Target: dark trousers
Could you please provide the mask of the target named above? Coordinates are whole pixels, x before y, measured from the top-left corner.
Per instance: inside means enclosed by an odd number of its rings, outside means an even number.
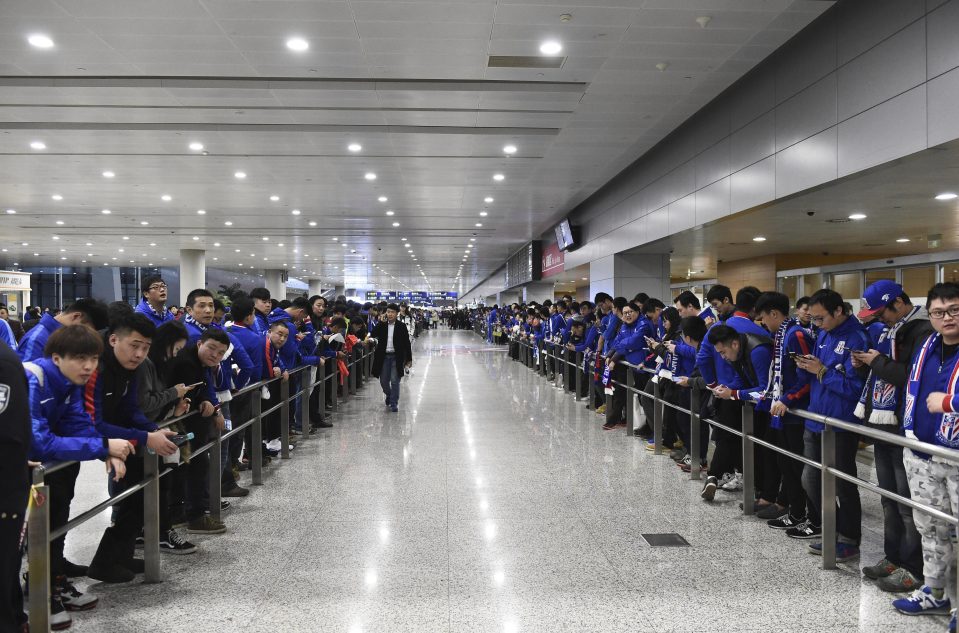
[[[626,380],[627,366],[620,364],[614,365],[610,374],[611,380],[620,384],[614,384],[614,392],[612,398],[612,409],[606,413],[607,424],[618,424],[624,419],[626,406],[629,398],[625,387],[621,386],[626,384]]]
[[[0,633],[19,632],[26,619],[23,610],[23,598],[20,581],[21,555],[19,544],[26,503],[21,507],[12,513],[5,513],[5,517],[0,519]],[[26,501],[26,491],[21,495],[17,492],[6,492]],[[16,503],[11,497],[10,504]]]
[[[201,455],[194,452],[210,441],[213,425],[212,418],[195,418],[188,418],[185,422],[189,431],[194,432],[194,439],[190,441],[192,453],[187,469],[186,506],[187,519],[191,521],[202,517],[209,509],[209,453],[205,451]]]
[[[687,414],[676,412],[676,429],[679,436],[683,441],[686,447],[686,452],[689,453],[691,444],[691,423],[690,416]],[[706,460],[709,444],[709,424],[700,421],[699,439],[700,453],[699,457],[701,462]],[[683,387],[676,390],[677,396],[677,405],[687,409],[691,409],[691,390]],[[702,411],[700,413],[702,417]]]
[[[859,546],[861,538],[861,506],[858,486],[837,478],[836,487],[839,506],[837,512],[837,532],[839,539]],[[821,470],[806,465],[803,471],[802,482],[809,501],[808,519],[816,525],[822,524],[822,505]],[[836,466],[838,470],[853,476],[857,476],[856,453],[858,449],[859,437],[858,433],[836,432]],[[821,463],[821,434],[806,430],[804,435],[805,457]]]
[[[263,421],[263,437],[265,441],[270,441],[279,437],[281,433],[281,422],[282,408],[279,408],[265,417]],[[281,381],[270,382],[268,386],[270,398],[262,403],[262,410],[266,410],[274,407],[281,402]]]
[[[309,403],[310,419],[313,426],[324,421],[324,404],[321,400],[321,392],[325,390],[329,392],[325,397],[325,401],[331,402],[332,393],[330,389],[331,382],[325,380],[321,383],[318,383],[313,386],[310,394]],[[319,377],[319,367],[317,370],[317,380]],[[327,360],[325,368],[331,363]]]
[[[141,532],[143,528],[144,498],[142,490],[127,497],[115,505],[116,511],[113,525],[105,530],[91,565],[102,569],[109,565],[118,564],[125,567],[134,556],[136,538]],[[120,494],[142,482],[144,474],[144,457],[139,453],[133,453],[125,459],[126,475],[115,485],[115,494]]]
[[[222,482],[228,489],[237,484],[232,471],[233,464],[238,463],[241,455],[246,435],[249,433],[252,443],[252,435],[249,431],[251,427],[247,427],[247,431],[243,433],[238,433],[227,440],[227,455],[228,459],[223,462]],[[230,401],[231,417],[233,429],[250,420],[252,416],[252,406],[253,392],[248,392],[235,397]]]
[[[913,510],[890,499],[881,497],[884,519],[884,550],[885,558],[894,564],[903,567],[919,579],[923,579],[923,566],[922,543],[913,518]],[[880,488],[894,492],[906,498],[911,496],[903,460],[903,448],[880,441],[874,443],[874,454],[878,483]]]
[[[80,463],[75,464],[49,474],[45,476],[44,482],[48,486],[49,522],[51,532],[63,527],[69,521],[70,505],[74,496],[75,485],[80,469]],[[50,572],[52,580],[64,574],[64,553],[65,535],[50,542]]]
[[[780,497],[780,489],[782,481],[777,452],[754,443],[754,464],[756,468],[756,481],[758,489],[758,497],[771,503],[775,503]],[[771,427],[771,415],[764,411],[754,411],[753,416],[755,437],[762,439],[776,446],[782,446],[779,430]]]
[[[742,442],[740,437],[724,430],[714,427],[712,436],[715,443],[713,458],[709,465],[708,475],[720,478],[725,474],[731,474],[742,469]],[[736,401],[720,399],[715,399],[716,420],[727,427],[737,430],[742,430],[742,404]]]
[[[807,497],[802,485],[803,463],[784,454],[777,454],[782,481],[780,503],[788,508],[789,514],[792,518],[798,520],[806,517],[807,507]],[[779,432],[781,446],[791,453],[802,456],[804,452],[804,425],[801,421],[785,421]]]

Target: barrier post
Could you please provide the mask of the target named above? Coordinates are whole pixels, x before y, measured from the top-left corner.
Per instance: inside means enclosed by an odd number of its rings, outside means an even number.
[[[564,360],[563,385],[564,391],[570,391],[573,383],[571,371],[573,369],[570,356],[574,354],[568,348],[564,348],[563,358]]]
[[[280,438],[281,444],[281,459],[289,459],[290,425],[290,413],[289,409],[290,391],[290,380],[281,381],[280,401],[282,405],[280,408],[281,416],[281,434]]]
[[[564,378],[565,363],[564,362],[564,349],[554,344],[553,369],[554,377],[553,386],[557,388],[564,388],[563,382]]]
[[[247,448],[252,474],[252,481],[253,485],[262,485],[263,450],[262,443],[262,388],[253,390],[252,413],[254,421],[251,427],[251,439],[252,446]]]
[[[755,491],[755,477],[754,446],[752,439],[754,432],[754,408],[745,402],[742,406],[742,430],[743,434],[742,443],[743,483],[742,500],[743,514],[749,516],[754,515]]]
[[[663,429],[664,405],[662,399],[662,388],[660,380],[656,380],[653,391],[654,399],[653,403],[655,408],[653,409],[654,415],[654,455],[662,455],[663,437]]]
[[[626,433],[627,437],[632,437],[635,421],[635,413],[634,409],[637,396],[633,390],[635,386],[635,375],[631,367],[626,367],[626,393],[627,397],[626,416]]]
[[[45,632],[50,630],[50,537],[49,510],[49,487],[42,484],[43,468],[38,466],[34,471],[34,481],[41,480],[31,491],[37,501],[31,509],[28,519],[28,584],[29,600],[28,605],[30,630]]]
[[[356,357],[356,353],[355,347],[350,351],[347,366],[348,372],[347,381],[347,386],[351,397],[356,394],[356,365],[355,361]]]
[[[159,524],[160,508],[159,456],[154,452],[146,451],[144,455],[144,480],[149,482],[143,489],[144,527],[144,580],[148,583],[162,582],[160,567],[160,552],[159,548],[160,528]]]
[[[701,427],[700,412],[700,403],[701,393],[699,389],[694,387],[691,391],[690,398],[690,431],[689,435],[690,439],[690,479],[699,480],[701,471],[701,464],[699,455],[701,451],[700,440]]]
[[[212,518],[219,522],[221,518],[221,491],[222,471],[221,448],[221,430],[214,428],[213,442],[208,450],[209,454],[209,477],[208,486],[210,513]]]
[[[318,398],[319,406],[319,410],[322,415],[325,415],[325,411],[326,401],[325,397],[326,391],[326,382],[325,378],[326,374],[326,365],[327,359],[321,359],[321,364],[317,365],[316,373],[317,383],[314,387],[319,389]]]
[[[575,383],[574,387],[575,391],[574,397],[574,401],[579,401],[581,397],[583,385],[583,373],[584,356],[583,352],[575,352],[575,359],[576,364],[575,373]]]
[[[335,414],[338,410],[339,404],[339,367],[338,358],[333,357],[332,360],[330,387],[332,391],[331,399],[332,403],[332,410]]]
[[[822,563],[823,569],[836,569],[836,540],[837,536],[836,521],[836,477],[827,469],[836,467],[836,431],[827,424],[821,435],[821,462],[822,466],[821,481],[822,495],[821,499],[822,523]]]
[[[308,436],[312,429],[309,410],[310,396],[313,388],[312,384],[314,380],[316,368],[312,366],[308,369],[301,372],[305,378],[301,378],[301,386],[302,392],[299,399],[300,405],[301,430],[303,437]]]

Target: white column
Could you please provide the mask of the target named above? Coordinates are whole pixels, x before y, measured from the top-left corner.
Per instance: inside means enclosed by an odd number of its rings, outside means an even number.
[[[206,287],[205,251],[194,249],[180,249],[180,290],[179,305],[185,305],[187,297],[192,290]]]
[[[270,292],[272,298],[278,301],[282,301],[286,299],[286,285],[284,279],[284,270],[269,269],[264,271],[264,285]]]
[[[590,262],[590,293],[593,297],[597,292],[606,292],[614,297],[621,296],[629,299],[643,291],[651,297],[658,298],[666,302],[670,297],[670,266],[668,254],[620,254],[609,256]]]
[[[322,291],[321,279],[308,279],[309,289],[309,296],[321,295]]]

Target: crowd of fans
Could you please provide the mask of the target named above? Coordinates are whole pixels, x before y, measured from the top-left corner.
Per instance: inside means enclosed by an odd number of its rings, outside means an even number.
[[[899,284],[884,279],[867,287],[858,314],[835,290],[823,289],[792,304],[785,294],[745,286],[735,293],[720,284],[708,289],[705,310],[695,294],[683,291],[670,305],[641,293],[630,299],[598,293],[593,301],[576,302],[568,295],[557,301],[476,308],[450,314],[453,323],[466,318],[492,342],[512,342],[510,352],[517,359],[521,340],[533,347],[533,359],[553,379],[558,350],[582,351],[590,398],[597,413],[605,414],[604,431],[626,425],[626,407],[633,404],[624,386],[629,371],[638,390],[651,394],[658,382],[662,399],[689,411],[692,387],[703,390],[700,414],[741,432],[743,406],[754,407],[754,435],[784,450],[820,463],[824,424],[797,415],[794,410],[803,410],[954,450],[959,446],[959,284],[940,283],[931,288],[923,304],[916,305]],[[885,591],[906,594],[891,603],[905,615],[952,615],[948,631],[956,630],[956,614],[946,593],[949,566],[954,564],[954,528],[948,523],[883,497],[884,556],[861,572]],[[754,514],[787,538],[807,541],[810,554],[822,555],[822,517],[821,470],[756,444]],[[954,516],[959,512],[959,464],[882,441],[875,441],[873,451],[879,487]],[[667,406],[663,414],[662,448],[688,473],[696,459],[706,472],[701,498],[711,503],[718,491],[742,491],[742,438],[721,428],[712,427],[713,452],[708,455],[710,425],[701,424],[700,455],[690,455],[690,416]],[[858,486],[840,479],[837,483],[837,561],[858,559],[862,517]],[[857,452],[867,445],[860,434],[836,430],[836,468],[857,477]],[[656,450],[648,422],[633,432],[646,439],[648,450]],[[652,421],[652,398],[641,397],[642,420]],[[607,412],[606,394],[613,396]]]
[[[67,524],[81,461],[102,460],[107,467],[111,497],[143,481],[145,450],[157,454],[170,473],[161,479],[160,552],[188,556],[199,548],[188,540],[188,534],[223,534],[228,526],[211,512],[209,491],[210,453],[196,453],[218,430],[224,432],[253,418],[254,389],[243,388],[276,378],[262,389],[263,409],[280,401],[281,382],[288,382],[291,395],[299,392],[305,372],[290,373],[296,368],[337,364],[340,390],[353,346],[378,344],[370,335],[376,328],[390,338],[381,345],[387,356],[410,345],[394,338],[393,322],[406,325],[396,331],[411,339],[434,320],[430,312],[386,303],[360,305],[341,296],[331,304],[322,296],[277,301],[265,287],[222,298],[203,288],[191,291],[181,312],[167,307],[167,285],[158,274],[143,278],[141,300],[135,307],[121,301],[107,305],[95,299],[80,299],[59,310],[27,309],[22,323],[11,320],[3,307],[0,316],[0,404],[0,413],[31,420],[30,432],[18,435],[18,425],[0,417],[0,490],[0,536],[4,536],[0,575],[0,630],[27,630],[21,595],[22,528],[30,468],[51,462],[74,462],[66,467],[46,473],[51,532]],[[84,576],[106,583],[124,583],[144,572],[144,561],[135,554],[143,542],[143,494],[138,491],[114,505],[112,518],[88,567],[67,560],[64,555],[65,535],[50,542],[51,626],[55,631],[70,627],[73,613],[97,607],[98,597],[80,591],[70,580]],[[280,409],[262,418],[262,445],[254,445],[252,426],[221,443],[221,489],[223,498],[247,496],[250,490],[240,485],[241,472],[251,469],[252,454],[260,452],[265,466],[282,451]],[[313,389],[308,404],[311,433],[333,426],[325,414],[333,405],[333,388]],[[288,401],[292,445],[303,431],[298,398]],[[408,352],[401,365],[412,362]]]

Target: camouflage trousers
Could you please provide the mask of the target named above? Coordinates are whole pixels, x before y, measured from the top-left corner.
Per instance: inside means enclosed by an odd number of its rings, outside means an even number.
[[[910,449],[904,449],[904,462],[912,499],[947,514],[954,516],[959,512],[959,466],[916,457]],[[916,510],[913,514],[916,527],[921,537],[923,554],[923,571],[926,585],[935,588],[947,588],[947,577],[949,565],[955,563],[955,552],[951,535],[952,525],[923,512]]]

